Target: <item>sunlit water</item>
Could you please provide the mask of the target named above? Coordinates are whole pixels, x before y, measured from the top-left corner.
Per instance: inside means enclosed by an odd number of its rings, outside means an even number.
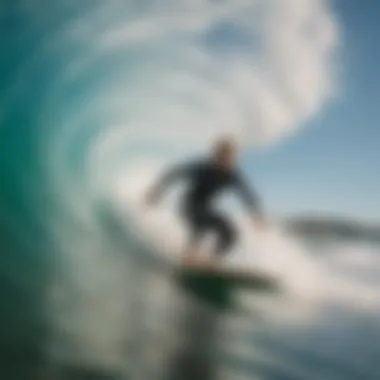
[[[253,249],[250,265],[264,269],[279,279],[283,294],[264,297],[251,292],[236,295],[236,305],[225,312],[214,310],[185,294],[159,256],[171,259],[184,234],[171,213],[163,210],[148,216],[136,197],[160,164],[171,158],[191,154],[222,128],[236,125],[238,135],[246,133],[249,139],[268,139],[286,132],[325,101],[330,91],[318,88],[308,97],[301,93],[295,94],[304,101],[294,114],[272,119],[266,105],[274,103],[284,111],[261,86],[264,76],[255,74],[268,58],[261,44],[262,26],[251,27],[250,19],[260,11],[246,6],[247,2],[171,2],[75,1],[18,1],[0,8],[2,46],[0,108],[0,314],[1,370],[6,379],[53,379],[59,377],[71,379],[167,379],[205,378],[214,379],[377,379],[379,371],[380,248],[374,244],[336,242],[316,249],[274,227],[251,241],[246,230],[243,241]],[[244,131],[245,121],[252,119],[250,99],[256,106],[257,122],[265,120],[262,130]],[[261,6],[261,19],[273,24],[278,14]],[[322,53],[329,50],[333,40],[327,32],[318,42]],[[251,93],[235,69],[249,76]],[[325,25],[334,22],[325,10]],[[317,71],[318,84],[328,80]],[[252,54],[246,57],[242,52],[248,45]],[[241,263],[245,264],[244,248],[240,248]],[[325,60],[316,62],[324,69]],[[269,66],[276,75],[276,65]],[[265,61],[256,58],[263,53]]]

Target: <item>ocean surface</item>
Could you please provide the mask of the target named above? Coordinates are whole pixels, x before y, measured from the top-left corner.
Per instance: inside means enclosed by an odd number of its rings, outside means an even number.
[[[234,293],[234,303],[226,310],[216,309],[183,291],[168,268],[179,243],[173,238],[182,235],[165,227],[176,228],[172,215],[164,210],[151,217],[144,217],[136,196],[148,181],[157,163],[193,152],[195,131],[153,128],[170,120],[177,122],[178,110],[162,106],[181,96],[184,108],[203,107],[205,99],[197,99],[192,91],[182,94],[174,81],[168,83],[165,73],[174,71],[179,75],[189,70],[188,51],[180,53],[162,42],[163,36],[174,41],[173,31],[157,27],[145,35],[149,19],[146,15],[158,12],[149,1],[10,1],[0,5],[1,51],[0,76],[0,379],[155,379],[378,380],[380,375],[380,246],[372,242],[337,241],[323,244],[308,243],[296,236],[289,235],[276,226],[254,239],[250,266],[264,269],[278,278],[282,291],[277,295],[245,291]],[[180,78],[183,84],[201,85],[200,79],[210,75],[200,56],[195,69],[199,83],[186,83],[194,72]],[[189,18],[187,27],[191,29],[198,19]],[[170,2],[163,2],[160,9],[170,6]]]

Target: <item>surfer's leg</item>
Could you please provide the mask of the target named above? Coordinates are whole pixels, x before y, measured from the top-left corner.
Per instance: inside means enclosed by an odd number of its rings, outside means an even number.
[[[184,262],[187,263],[191,263],[196,262],[200,252],[199,248],[200,236],[200,235],[194,231],[190,231],[190,236],[186,245],[184,252]]]
[[[228,219],[212,210],[206,210],[196,219],[192,229],[193,233],[190,245],[190,250],[184,257],[184,265],[194,265],[202,267],[206,267],[212,270],[219,270],[220,266],[220,260],[230,249],[233,245],[236,239],[236,234],[232,224],[228,220]],[[199,257],[198,245],[200,240],[203,235],[206,231],[211,231],[216,234],[217,239],[212,258],[204,260]]]
[[[205,224],[204,213],[194,208],[189,208],[185,214],[185,218],[188,229],[189,235],[188,241],[186,245],[183,257],[184,264],[195,264],[199,262],[200,250],[200,243],[203,236],[205,232]]]
[[[232,247],[236,241],[236,234],[235,229],[230,221],[225,217],[221,215],[214,213],[212,216],[212,227],[215,232],[217,236],[217,240],[215,250],[215,254],[217,257],[221,257],[225,255]]]

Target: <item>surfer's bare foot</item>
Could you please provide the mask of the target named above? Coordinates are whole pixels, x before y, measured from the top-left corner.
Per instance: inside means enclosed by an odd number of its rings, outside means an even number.
[[[184,253],[182,257],[182,265],[189,266],[197,266],[201,265],[202,259],[199,249],[195,248],[188,248]]]
[[[198,252],[192,251],[191,252],[187,252],[183,257],[182,260],[182,264],[186,266],[194,266],[199,265],[199,264],[201,260],[199,256]]]
[[[220,269],[220,265],[219,261],[207,258],[204,258],[198,257],[194,259],[190,265],[197,268],[201,270],[212,271],[217,271]]]

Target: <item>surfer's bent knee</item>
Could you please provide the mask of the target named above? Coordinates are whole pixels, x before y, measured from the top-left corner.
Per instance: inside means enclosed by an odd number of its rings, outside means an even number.
[[[217,252],[215,252],[219,255],[226,255],[232,248],[236,242],[237,238],[236,233],[234,229],[228,222],[224,221],[223,225],[218,230],[218,235]]]

